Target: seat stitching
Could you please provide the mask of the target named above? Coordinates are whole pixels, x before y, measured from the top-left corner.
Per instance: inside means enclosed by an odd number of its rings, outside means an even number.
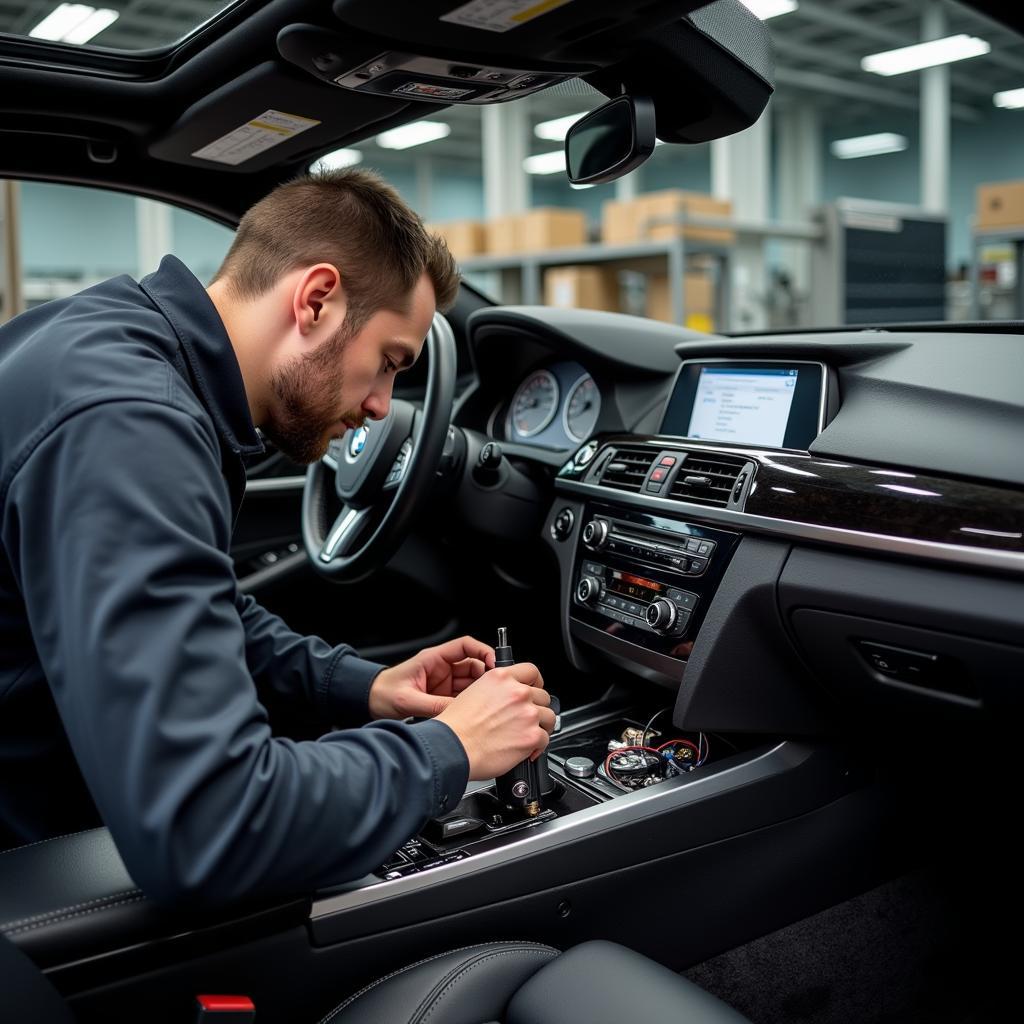
[[[489,960],[505,956],[512,956],[538,952],[534,949],[514,949],[512,950],[501,950],[486,954],[475,960],[458,968],[450,978],[442,982],[444,986],[436,996],[429,997],[422,1003],[411,1019],[410,1024],[426,1024],[429,1019],[439,1007],[447,994],[461,979],[474,969],[485,963]],[[557,956],[559,951],[550,948],[542,951]],[[428,1008],[428,1002],[433,1004]]]
[[[101,908],[95,905],[107,903],[112,900],[116,900],[122,897],[142,893],[137,887],[131,889],[60,908],[43,913],[17,919],[0,924],[0,929],[6,930],[36,921],[40,921],[70,912],[89,907]]]
[[[66,914],[59,917],[37,922],[9,930],[4,929],[4,933],[9,936],[34,930],[57,922],[74,918],[87,916],[120,905],[139,902],[146,898],[142,895],[137,895],[111,903],[103,907],[97,907]]]
[[[78,831],[56,836],[11,848],[0,851],[0,856],[13,853],[36,846],[62,839],[85,834],[88,832],[98,831],[102,831],[102,826]]]
[[[396,970],[385,976],[369,984],[347,999],[322,1019],[318,1024],[326,1024],[338,1014],[359,998],[378,986],[391,979],[410,970],[449,955],[495,944],[491,943],[478,943],[450,950],[428,957],[417,962]],[[512,944],[539,949],[547,950],[558,953],[554,948],[540,943],[532,943],[519,940],[493,940],[498,943]]]

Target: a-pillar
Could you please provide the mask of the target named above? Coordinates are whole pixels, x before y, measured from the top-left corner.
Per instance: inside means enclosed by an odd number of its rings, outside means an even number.
[[[139,278],[156,270],[163,256],[172,251],[173,245],[172,211],[170,205],[137,196],[135,204],[136,242],[137,270]]]

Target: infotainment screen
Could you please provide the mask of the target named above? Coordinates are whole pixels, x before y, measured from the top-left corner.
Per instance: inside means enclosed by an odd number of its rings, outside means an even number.
[[[806,449],[822,428],[824,378],[821,363],[751,361],[747,362],[687,361],[682,367],[667,408],[661,430],[662,434],[736,444],[781,448]]]

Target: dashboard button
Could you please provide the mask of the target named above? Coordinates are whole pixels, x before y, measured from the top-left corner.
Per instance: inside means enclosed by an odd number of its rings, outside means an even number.
[[[687,552],[697,554],[700,542],[695,538],[691,538],[686,541],[686,548]]]
[[[699,574],[704,572],[707,567],[708,559],[698,557],[688,559],[688,567],[687,571],[692,574]]]
[[[667,591],[667,597],[682,608],[689,610],[693,610],[696,606],[698,601],[698,595],[672,588]]]
[[[670,468],[675,465],[676,461],[677,461],[675,457],[671,456],[665,456],[660,460],[659,465],[664,467],[668,467]]]
[[[713,542],[703,541],[698,544],[697,554],[701,556],[709,556],[713,550],[714,546]]]

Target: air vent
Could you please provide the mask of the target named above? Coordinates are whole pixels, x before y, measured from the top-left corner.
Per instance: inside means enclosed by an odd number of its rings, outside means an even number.
[[[618,449],[610,460],[605,465],[599,482],[605,486],[625,491],[639,492],[658,452]]]
[[[706,505],[727,506],[736,481],[745,464],[744,460],[699,452],[688,452],[670,491],[669,498]]]

